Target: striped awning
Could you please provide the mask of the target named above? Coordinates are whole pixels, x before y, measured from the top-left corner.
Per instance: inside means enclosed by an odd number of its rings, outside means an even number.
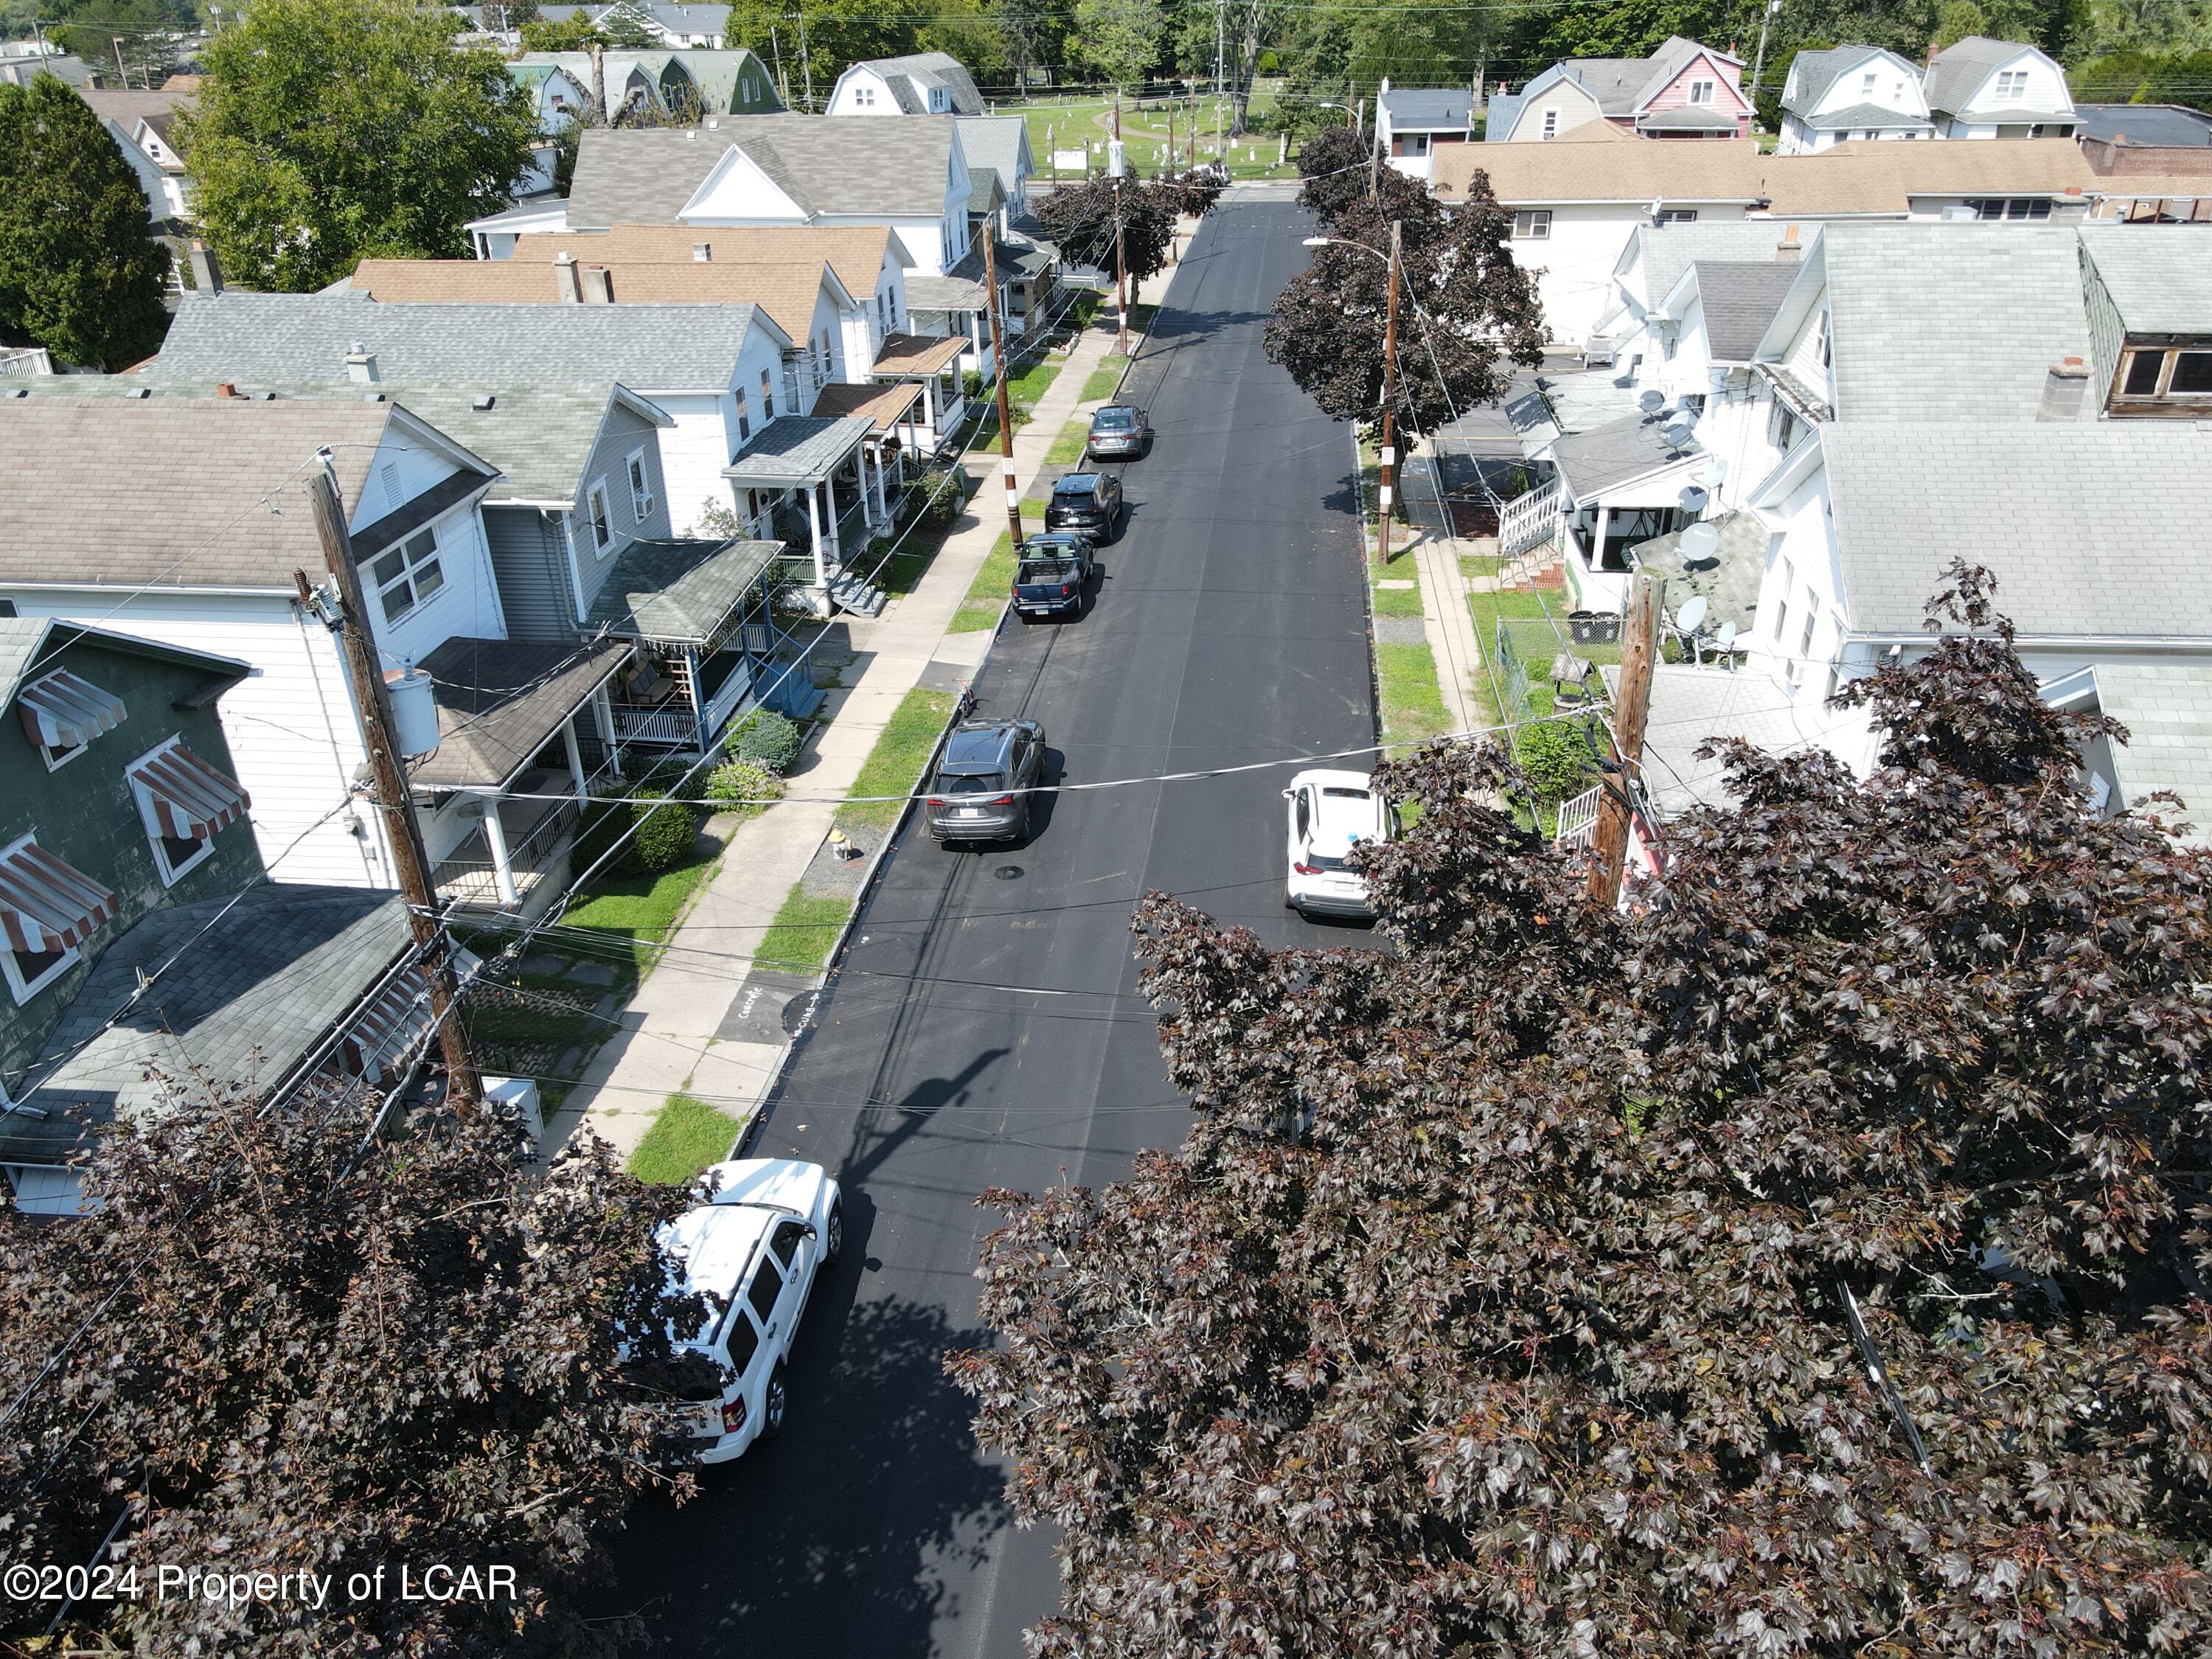
[[[52,749],[73,749],[113,728],[128,717],[121,699],[64,670],[57,670],[25,686],[17,698],[20,716],[33,742]]]
[[[402,1069],[428,1034],[432,1023],[425,975],[419,966],[411,966],[392,978],[381,992],[356,1012],[340,1048],[340,1062],[346,1074],[375,1079]]]
[[[210,766],[180,744],[166,749],[132,769],[130,777],[146,790],[162,834],[180,840],[196,841],[209,838],[243,817],[251,803],[249,797],[238,783]]]
[[[0,931],[14,951],[43,954],[82,945],[98,926],[115,917],[120,906],[117,895],[27,840],[0,857]]]

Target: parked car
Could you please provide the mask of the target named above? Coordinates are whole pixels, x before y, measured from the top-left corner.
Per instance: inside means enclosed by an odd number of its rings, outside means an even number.
[[[963,723],[950,735],[926,806],[927,830],[941,843],[1020,839],[1029,833],[1036,789],[1042,779],[1046,750],[1044,729],[1035,720],[1013,720]]]
[[[1114,539],[1123,510],[1123,492],[1118,478],[1105,472],[1079,471],[1069,473],[1058,479],[1046,508],[1045,523],[1048,531],[1066,530],[1084,533],[1102,544]]]
[[[1366,920],[1372,917],[1365,881],[1346,866],[1353,845],[1361,841],[1389,839],[1398,832],[1397,816],[1373,787],[1370,775],[1346,770],[1315,769],[1297,773],[1283,793],[1287,805],[1288,849],[1285,903],[1300,913]]]
[[[1096,569],[1093,544],[1088,537],[1064,532],[1032,535],[1023,543],[1013,584],[1013,605],[1024,621],[1032,617],[1073,613],[1079,617],[1085,607],[1090,582]]]
[[[1133,404],[1114,404],[1102,408],[1092,416],[1087,445],[1087,456],[1091,460],[1134,460],[1147,453],[1153,434],[1142,408]]]
[[[716,1164],[703,1172],[708,1199],[659,1230],[658,1238],[681,1268],[680,1287],[723,1304],[708,1328],[683,1346],[712,1361],[718,1381],[684,1407],[699,1462],[714,1464],[734,1460],[757,1440],[774,1436],[782,1427],[788,1405],[786,1362],[818,1271],[837,1259],[842,1245],[842,1197],[837,1182],[819,1165],[787,1159],[746,1159]]]

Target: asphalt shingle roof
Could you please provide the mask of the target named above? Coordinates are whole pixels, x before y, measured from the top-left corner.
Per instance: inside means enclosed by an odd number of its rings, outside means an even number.
[[[309,403],[198,398],[131,398],[128,376],[101,383],[90,377],[56,378],[70,394],[0,399],[0,580],[52,582],[58,576],[98,585],[234,586],[291,590],[294,570],[325,568],[307,485],[317,449],[332,447],[342,500],[350,515],[392,415],[391,406],[338,398]],[[110,395],[82,396],[95,384]]]
[[[781,415],[757,431],[724,471],[737,483],[773,486],[796,480],[826,477],[870,434],[870,422],[861,417],[818,417]]]
[[[1881,49],[1861,46],[1845,46],[1824,50],[1799,52],[1792,61],[1782,108],[1801,115],[1816,106],[1838,76],[1869,58],[1882,57]]]
[[[1675,462],[1689,459],[1701,452],[1674,449],[1662,435],[1666,419],[1638,413],[1601,426],[1561,435],[1553,446],[1553,459],[1571,496],[1577,503],[1586,503],[1607,489],[1646,476]]]
[[[1917,636],[1925,601],[1954,558],[1988,568],[2000,580],[1998,602],[2023,635],[2103,635],[2118,639],[2212,634],[2212,567],[2179,527],[2212,522],[2212,431],[2196,423],[2142,422],[2024,424],[1981,422],[1863,424],[1844,421],[1824,428],[1821,435],[1847,613],[1855,631]]]
[[[1717,362],[1748,362],[1800,269],[1796,264],[1776,261],[1740,262],[1700,259],[1695,262],[1710,356]]]
[[[721,541],[696,539],[634,540],[618,556],[585,621],[587,629],[603,628],[620,638],[702,644],[720,631],[736,606],[781,553],[781,543],[746,540]]]
[[[1636,118],[1638,131],[1735,131],[1739,124],[1737,116],[1728,110],[1686,105],[1647,112]]]
[[[345,358],[356,342],[374,356],[380,379],[397,385],[489,387],[541,380],[569,384],[597,376],[651,392],[726,389],[756,316],[751,306],[455,304],[382,303],[357,294],[313,295],[228,293],[185,295],[160,354],[137,373],[148,383],[349,384]]]
[[[1923,75],[1923,94],[1931,112],[1954,113],[1968,101],[1998,66],[2033,48],[2023,44],[1972,34],[1935,53]]]
[[[963,116],[955,122],[963,155],[972,172],[987,169],[996,173],[1010,196],[1019,174],[1021,153],[1026,133],[1026,119],[1018,116]]]
[[[1929,124],[1926,118],[1883,105],[1863,103],[1821,114],[1803,118],[1808,125],[1817,130],[1875,130],[1909,126],[1925,129]]]
[[[865,302],[876,292],[886,258],[902,265],[909,263],[888,226],[790,226],[742,228],[622,223],[601,231],[528,233],[516,238],[513,262],[548,263],[564,250],[586,264],[682,263],[693,260],[697,246],[708,247],[710,264],[793,263],[804,258],[827,263],[851,294]]]
[[[1639,225],[1621,263],[1622,274],[1647,308],[1661,304],[1692,263],[1705,261],[1744,262],[1773,258],[1788,226],[1771,220],[1714,220],[1664,226]],[[1794,263],[1784,268],[1796,270]]]
[[[2130,333],[2212,335],[2212,249],[2199,227],[2100,224],[2081,227],[2081,243]]]
[[[949,182],[954,128],[951,116],[892,121],[781,113],[720,117],[703,129],[589,129],[582,134],[569,198],[568,221],[573,228],[604,228],[619,223],[677,223],[683,208],[732,148],[738,148],[804,211],[832,216],[940,216]]]
[[[967,69],[957,59],[944,52],[927,52],[862,61],[853,66],[871,69],[883,76],[906,114],[928,113],[926,93],[930,87],[943,87],[951,96],[953,112],[964,115],[981,114],[984,103]]]
[[[583,256],[577,265],[602,264],[609,270],[615,304],[754,304],[793,341],[808,338],[823,280],[823,260],[696,262],[687,254],[681,263],[618,261]],[[350,280],[350,290],[390,302],[566,304],[552,260],[509,258],[496,260],[362,259]]]
[[[1698,759],[1696,751],[1710,738],[1739,738],[1769,753],[1783,754],[1819,746],[1833,751],[1862,777],[1870,770],[1875,748],[1865,709],[1832,710],[1810,690],[1790,698],[1768,675],[1672,663],[1654,668],[1641,773],[1647,793],[1663,820],[1700,805],[1723,806],[1730,803],[1723,759]],[[1616,689],[1620,669],[1609,665],[1603,670],[1607,684]]]
[[[1389,117],[1393,131],[1463,128],[1471,122],[1472,96],[1466,88],[1395,88],[1379,95],[1378,103]]]
[[[487,500],[573,502],[593,447],[617,395],[634,396],[615,381],[600,380],[551,385],[476,387],[397,386],[385,388],[392,400],[501,469],[504,476],[493,485]],[[651,403],[635,398],[633,407],[660,426],[673,426],[672,419]],[[475,407],[488,398],[489,408]]]
[[[408,767],[412,782],[423,787],[502,785],[525,766],[629,656],[629,646],[610,642],[576,647],[554,643],[457,637],[447,640],[415,665],[432,676],[441,739],[439,748]]]
[[[2067,356],[2091,356],[2077,231],[2067,225],[1887,223],[1826,225],[1820,240],[1826,265],[1837,416],[1852,422],[2033,420],[2052,364]],[[2098,411],[2094,400],[2085,400],[2080,419],[2093,422]]]
[[[277,884],[251,888],[241,896],[155,910],[104,951],[33,1067],[38,1076],[61,1062],[21,1103],[47,1114],[42,1120],[21,1112],[0,1115],[0,1157],[31,1163],[57,1163],[79,1145],[83,1127],[164,1105],[166,1085],[148,1073],[156,1067],[187,1085],[194,1066],[221,1080],[250,1080],[264,1090],[276,1086],[356,1007],[412,943],[406,906],[398,894],[375,890]],[[138,973],[157,969],[177,958],[129,1014],[111,1026],[105,1024],[137,989]]]
[[[2094,668],[2100,709],[2128,727],[2129,742],[2112,747],[2123,797],[2130,806],[2153,792],[2171,791],[2184,801],[2186,814],[2177,814],[2169,803],[2159,803],[2156,810],[2170,818],[2185,817],[2193,828],[2183,840],[2195,846],[2212,845],[2212,666],[2103,663]]]

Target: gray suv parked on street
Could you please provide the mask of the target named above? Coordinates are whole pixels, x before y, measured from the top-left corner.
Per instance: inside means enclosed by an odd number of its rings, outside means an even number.
[[[941,843],[1022,839],[1029,833],[1035,795],[1031,793],[1042,781],[1046,746],[1042,726],[1031,720],[998,720],[963,723],[950,735],[925,807],[927,830]]]

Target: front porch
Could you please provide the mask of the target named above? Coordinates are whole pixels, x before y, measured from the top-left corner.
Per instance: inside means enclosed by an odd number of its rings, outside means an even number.
[[[1579,609],[1617,613],[1624,605],[1637,562],[1636,549],[1703,519],[1709,493],[1698,482],[1710,460],[1674,414],[1640,414],[1555,440],[1549,458],[1558,475],[1556,493],[1538,490],[1526,512],[1531,522],[1515,527],[1525,537],[1548,517]]]
[[[722,472],[732,486],[741,514],[763,544],[803,541],[802,558],[811,562],[811,603],[822,616],[841,603],[851,609],[853,599],[842,591],[850,556],[858,556],[879,531],[888,532],[891,520],[884,483],[884,456],[871,420],[858,416],[784,416],[763,428]]]
[[[886,336],[870,373],[876,386],[906,384],[919,390],[922,402],[917,415],[908,417],[908,441],[915,446],[926,442],[930,453],[939,453],[951,441],[968,416],[970,407],[963,388],[958,362],[967,345],[963,339],[892,333]]]

